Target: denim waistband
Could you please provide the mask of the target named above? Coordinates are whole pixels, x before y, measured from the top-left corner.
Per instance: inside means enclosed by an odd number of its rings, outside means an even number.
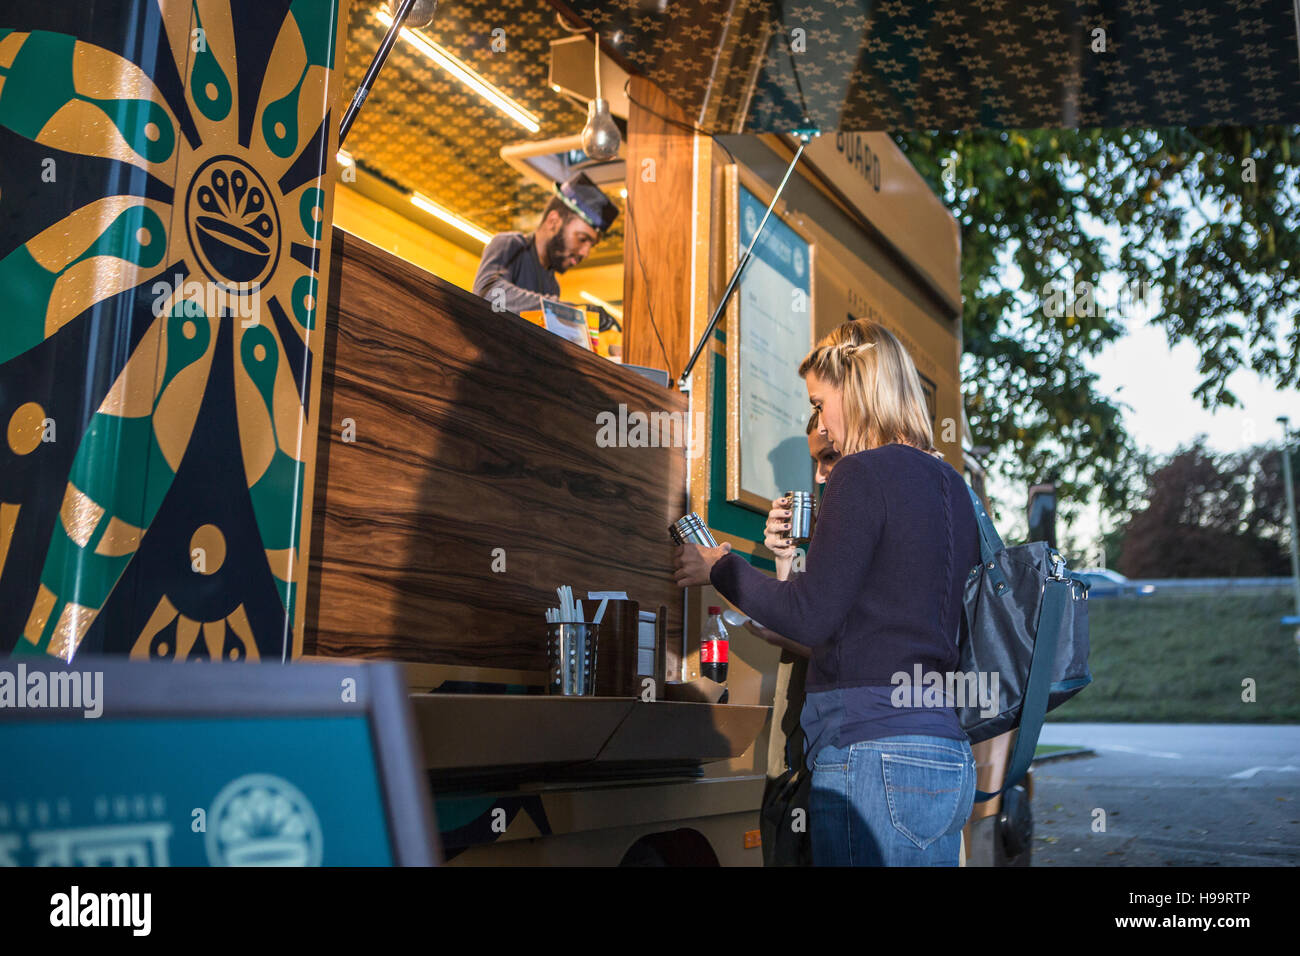
[[[971,752],[969,741],[932,735],[908,734],[859,741],[842,746],[827,743],[823,749],[846,751],[856,748],[882,751],[916,749],[929,749],[946,751],[956,755],[965,756]]]

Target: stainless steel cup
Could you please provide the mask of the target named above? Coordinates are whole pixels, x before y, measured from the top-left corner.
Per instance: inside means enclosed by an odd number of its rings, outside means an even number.
[[[815,501],[811,492],[803,491],[787,491],[786,495],[790,498],[791,524],[789,537],[793,537],[796,541],[810,539],[812,532],[812,528],[815,511]]]
[[[551,623],[549,627],[547,651],[549,678],[547,688],[548,694],[568,696],[593,696],[595,692],[598,634],[598,625],[594,623]]]
[[[669,526],[669,532],[675,544],[693,543],[708,547],[717,547],[717,543],[702,520],[695,512],[691,512],[679,519],[674,524]]]

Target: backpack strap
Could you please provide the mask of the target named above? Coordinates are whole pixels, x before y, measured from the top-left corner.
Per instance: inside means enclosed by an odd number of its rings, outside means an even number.
[[[975,800],[981,802],[988,800],[1020,782],[1024,777],[1032,760],[1047,710],[1053,668],[1071,582],[1049,578],[1045,584],[1028,680],[1020,714],[1019,728],[1002,787],[990,793],[977,790]]]

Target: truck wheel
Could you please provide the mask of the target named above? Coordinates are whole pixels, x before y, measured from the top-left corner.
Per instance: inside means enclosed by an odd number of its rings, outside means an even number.
[[[705,837],[697,831],[689,828],[681,828],[677,830],[647,835],[634,842],[624,855],[618,866],[630,867],[643,866],[648,867],[721,866],[716,855]]]

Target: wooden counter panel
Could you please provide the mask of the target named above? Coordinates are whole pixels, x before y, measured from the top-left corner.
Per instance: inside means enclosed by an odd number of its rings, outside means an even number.
[[[555,603],[554,586],[570,583],[579,597],[588,590],[625,590],[644,607],[668,605],[670,647],[681,643],[681,593],[672,582],[672,553],[666,526],[685,511],[685,448],[597,447],[599,412],[685,412],[685,398],[507,313],[494,313],[485,302],[336,229],[320,436],[321,458],[315,492],[306,652],[329,656],[383,657],[440,664],[545,670],[545,608]],[[494,549],[504,549],[505,572],[493,570]],[[344,419],[353,421],[356,441],[344,441]]]

